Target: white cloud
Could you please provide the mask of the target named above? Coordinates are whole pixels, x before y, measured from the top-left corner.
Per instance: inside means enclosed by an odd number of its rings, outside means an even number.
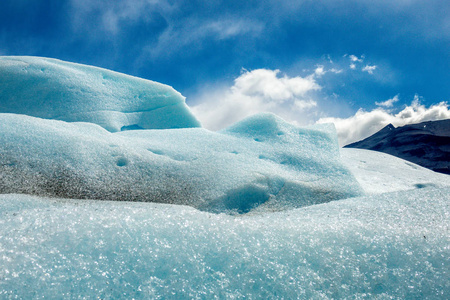
[[[314,76],[302,77],[290,77],[280,74],[279,70],[258,69],[251,71],[245,71],[237,78],[236,78],[232,87],[219,90],[214,93],[207,93],[197,105],[192,106],[192,111],[200,120],[204,127],[213,130],[221,129],[250,115],[260,112],[272,112],[292,122],[298,122],[304,112],[309,110],[317,106],[317,102],[310,98],[308,94],[321,88],[315,81]]]
[[[374,103],[378,106],[387,107],[385,108],[393,107],[393,104],[399,101],[399,99],[398,95],[397,95],[392,98],[382,102],[376,102]]]
[[[366,65],[363,69],[362,67],[362,71],[365,71],[369,73],[369,74],[373,74],[373,72],[377,67],[376,65],[370,66],[371,65]]]
[[[363,62],[364,58],[364,55],[361,56],[361,58],[356,57],[358,56],[353,55],[349,55],[350,60],[353,62]]]
[[[322,65],[318,65],[316,69],[315,70],[315,75],[320,77],[321,76],[325,74],[326,72],[324,70],[324,66]]]
[[[317,123],[334,123],[338,132],[339,142],[341,146],[361,140],[375,133],[390,123],[396,127],[428,121],[435,120],[450,119],[450,113],[449,105],[445,101],[427,108],[420,104],[417,94],[410,106],[407,106],[399,112],[395,114],[382,108],[378,108],[371,111],[358,110],[355,115],[348,118],[321,118]]]
[[[290,78],[286,75],[279,77],[280,71],[278,70],[258,69],[253,71],[246,71],[239,77],[235,80],[235,84],[232,88],[233,91],[240,94],[250,96],[260,96],[266,99],[274,100],[278,102],[283,102],[290,99],[304,96],[308,91],[318,89],[320,88],[315,81],[311,78],[294,77]]]
[[[315,75],[318,79],[319,78],[327,73],[331,72],[332,73],[338,74],[343,72],[343,70],[341,69],[332,68],[327,70],[324,69],[326,68],[322,65],[317,65],[316,69],[314,71],[314,77]]]
[[[350,63],[349,68],[353,70],[356,70],[357,68],[357,64],[362,64],[365,58],[365,55],[362,55],[359,57],[355,55],[347,55],[347,54],[343,56],[346,57],[348,57],[350,59]],[[369,73],[369,74],[373,74],[373,71],[378,67],[374,65],[374,66],[367,65],[360,70],[365,71]]]

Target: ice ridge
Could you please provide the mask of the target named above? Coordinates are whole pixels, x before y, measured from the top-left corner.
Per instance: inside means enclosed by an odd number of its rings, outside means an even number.
[[[0,56],[0,113],[8,113],[23,114],[41,118],[63,120],[69,122],[88,122],[98,124],[109,131],[114,132],[124,129],[157,129],[199,127],[200,123],[193,115],[185,103],[185,98],[179,93],[169,86],[155,82],[91,66],[66,62],[51,58]]]
[[[0,193],[18,193],[67,198],[157,202],[189,205],[206,211],[246,213],[253,210],[280,210],[326,202],[361,195],[362,190],[351,172],[341,163],[336,132],[327,127],[300,128],[286,122],[272,114],[262,114],[251,117],[222,132],[213,132],[200,128],[169,129],[163,130],[134,130],[111,133],[97,125],[89,123],[71,123],[12,114],[0,114],[0,136],[2,140],[0,147]]]

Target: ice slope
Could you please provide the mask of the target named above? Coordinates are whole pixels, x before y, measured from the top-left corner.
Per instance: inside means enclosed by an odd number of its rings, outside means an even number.
[[[130,129],[153,129],[199,127],[199,123],[187,107],[183,96],[172,88],[162,84],[95,67],[61,61],[49,58],[0,56],[0,113],[10,113],[23,114],[42,118],[62,120],[72,122],[79,121],[95,123],[112,132]]]
[[[189,205],[206,211],[245,213],[255,209],[262,210],[278,210],[315,204],[361,195],[362,190],[351,172],[341,163],[336,133],[333,126],[296,127],[271,114],[255,115],[221,132],[213,132],[200,128],[153,130],[137,130],[111,133],[97,125],[86,123],[71,123],[12,114],[0,114],[0,193],[20,193],[68,198],[100,199],[157,202]]]
[[[186,206],[148,203],[50,199],[21,195],[0,195],[0,298],[30,298],[175,299],[247,298],[252,299],[446,299],[450,290],[448,272],[450,268],[449,202],[450,189],[424,188],[420,189],[348,199],[281,212],[234,216],[202,212]]]
[[[352,148],[341,148],[340,151],[343,164],[351,171],[367,194],[377,194],[389,192],[409,190],[428,187],[450,187],[450,175],[435,172],[410,162],[391,155],[376,151],[367,150]]]

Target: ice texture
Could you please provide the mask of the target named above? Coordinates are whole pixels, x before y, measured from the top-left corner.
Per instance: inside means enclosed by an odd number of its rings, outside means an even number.
[[[438,173],[413,163],[391,155],[376,151],[352,148],[341,148],[340,151],[343,164],[350,169],[364,190],[366,194],[377,194],[390,192],[417,189],[429,187],[450,187],[450,176],[442,173]]]
[[[36,299],[41,298],[118,299],[233,299],[237,298],[268,299],[446,299],[450,290],[448,275],[450,267],[449,235],[450,213],[449,209],[450,189],[425,188],[421,189],[347,199],[281,212],[234,216],[202,212],[188,206],[148,203],[50,199],[21,195],[0,195],[0,298]]]
[[[246,213],[255,210],[282,210],[362,195],[362,189],[350,171],[341,163],[336,133],[333,126],[320,125],[307,128],[294,126],[271,114],[255,115],[221,132],[213,132],[200,128],[153,130],[138,130],[110,133],[98,125],[87,123],[69,123],[61,121],[41,119],[23,115],[0,114],[0,189],[0,193],[19,193],[68,198],[156,202],[189,205],[206,211],[240,213]]]
[[[49,119],[56,119],[71,122],[81,121],[95,123],[112,132],[131,129],[154,129],[200,127],[199,123],[189,110],[182,95],[169,86],[158,83],[95,67],[61,61],[49,58],[0,56],[0,113],[9,113],[22,114]]]

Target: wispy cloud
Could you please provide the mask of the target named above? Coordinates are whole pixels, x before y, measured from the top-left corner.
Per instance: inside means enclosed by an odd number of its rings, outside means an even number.
[[[343,70],[341,69],[332,68],[328,71],[336,74],[339,74],[343,72]]]
[[[174,26],[169,26],[158,38],[157,43],[147,46],[145,52],[152,58],[156,58],[162,56],[168,56],[181,50],[187,46],[191,52],[202,48],[207,42],[214,41],[221,41],[239,36],[242,37],[252,38],[261,34],[264,28],[264,24],[257,21],[235,18],[227,18],[215,20],[200,20],[193,18]]]
[[[382,102],[375,102],[376,105],[388,108],[393,107],[394,103],[398,102],[399,100],[399,95],[397,95],[392,98]]]
[[[260,112],[272,112],[277,114],[289,121],[294,122],[300,120],[299,115],[317,106],[317,102],[310,97],[309,93],[319,90],[322,87],[315,81],[314,76],[302,77],[291,77],[282,74],[279,70],[258,69],[251,71],[244,70],[239,77],[235,79],[233,86],[221,90],[214,93],[209,92],[198,104],[192,107],[192,110],[206,128],[213,130],[217,130],[225,127],[247,116]]]
[[[388,124],[392,124],[397,127],[426,121],[448,119],[450,118],[450,111],[449,106],[445,101],[428,107],[420,104],[419,96],[416,95],[414,99],[410,105],[405,107],[397,113],[392,112],[383,108],[378,108],[371,111],[366,111],[362,109],[358,110],[353,116],[346,118],[321,118],[317,123],[334,123],[338,132],[339,142],[341,146],[361,140],[375,133]],[[386,101],[388,102],[396,98],[397,96],[392,99]]]
[[[147,19],[152,17],[152,14],[156,12],[169,18],[175,7],[164,0],[138,0],[116,1],[110,1],[107,6],[103,0],[71,0],[71,10],[72,24],[75,30],[85,30],[87,25],[92,25],[94,22],[97,26],[89,29],[96,31],[99,30],[109,34],[115,34],[127,27],[129,23],[133,23],[140,19]]]
[[[343,70],[341,69],[335,69],[337,68],[324,69],[326,68],[322,65],[317,65],[316,69],[314,71],[314,77],[315,75],[318,79],[327,73],[331,73],[338,74],[343,72]],[[332,60],[330,63],[333,64]]]
[[[247,20],[241,19],[225,19],[221,20],[213,21],[202,26],[199,30],[204,33],[199,35],[206,35],[210,34],[214,35],[217,39],[225,39],[240,35],[252,34],[260,34],[264,27],[262,23],[256,22],[251,22]]]

